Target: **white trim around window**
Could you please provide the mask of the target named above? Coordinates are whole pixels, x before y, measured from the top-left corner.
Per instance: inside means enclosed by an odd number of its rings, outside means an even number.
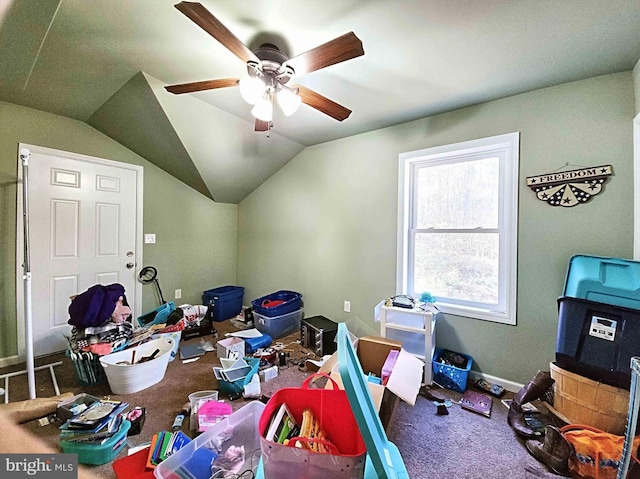
[[[514,325],[516,324],[517,232],[518,195],[519,132],[399,154],[398,235],[396,293],[419,297],[421,292],[414,284],[416,276],[416,238],[432,237],[438,234],[469,235],[476,238],[485,233],[495,239],[496,258],[495,262],[496,282],[492,299],[486,301],[475,298],[456,297],[431,291],[438,307],[442,312],[456,315]],[[495,222],[489,221],[485,224],[455,225],[421,224],[418,219],[418,177],[421,170],[437,166],[459,164],[488,158],[497,159],[495,201],[496,207]],[[437,203],[428,208],[438,208]]]

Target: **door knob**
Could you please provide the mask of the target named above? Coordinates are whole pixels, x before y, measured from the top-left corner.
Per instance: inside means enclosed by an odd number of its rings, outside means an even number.
[[[135,263],[130,262],[126,264],[127,269],[131,269],[134,268],[135,264]]]

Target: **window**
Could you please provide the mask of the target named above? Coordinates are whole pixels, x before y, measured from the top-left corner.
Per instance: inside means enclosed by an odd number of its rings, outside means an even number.
[[[519,152],[519,132],[498,136],[400,154],[399,171],[399,204],[397,294],[410,294],[419,298],[422,292],[430,292],[442,312],[515,325],[517,238],[517,187]]]

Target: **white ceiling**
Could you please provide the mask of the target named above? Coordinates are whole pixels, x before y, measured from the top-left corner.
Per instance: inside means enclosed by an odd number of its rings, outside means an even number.
[[[292,57],[352,30],[362,41],[366,55],[294,79],[354,111],[341,123],[305,105],[288,119],[276,111],[271,139],[254,131],[250,109],[235,87],[177,96],[164,92],[163,85],[244,75],[246,65],[175,8],[176,0],[0,0],[0,100],[10,102],[86,121],[217,201],[238,202],[298,153],[304,147],[552,85],[610,73],[631,70],[640,58],[640,0],[201,0],[202,4],[245,44],[254,49],[263,39],[273,42]],[[170,129],[176,140],[164,149],[172,153],[162,160],[138,137],[161,132],[165,141]],[[126,125],[138,138],[114,128],[113,124]],[[178,173],[189,160],[189,175]]]

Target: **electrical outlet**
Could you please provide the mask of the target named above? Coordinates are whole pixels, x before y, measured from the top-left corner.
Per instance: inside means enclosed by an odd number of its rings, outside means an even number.
[[[344,312],[350,312],[351,308],[351,304],[350,301],[344,301]]]
[[[175,299],[180,299],[182,297],[182,293],[181,289],[176,289],[175,292]]]
[[[156,242],[156,235],[154,234],[145,234],[144,237],[144,243],[147,244],[155,244]]]

